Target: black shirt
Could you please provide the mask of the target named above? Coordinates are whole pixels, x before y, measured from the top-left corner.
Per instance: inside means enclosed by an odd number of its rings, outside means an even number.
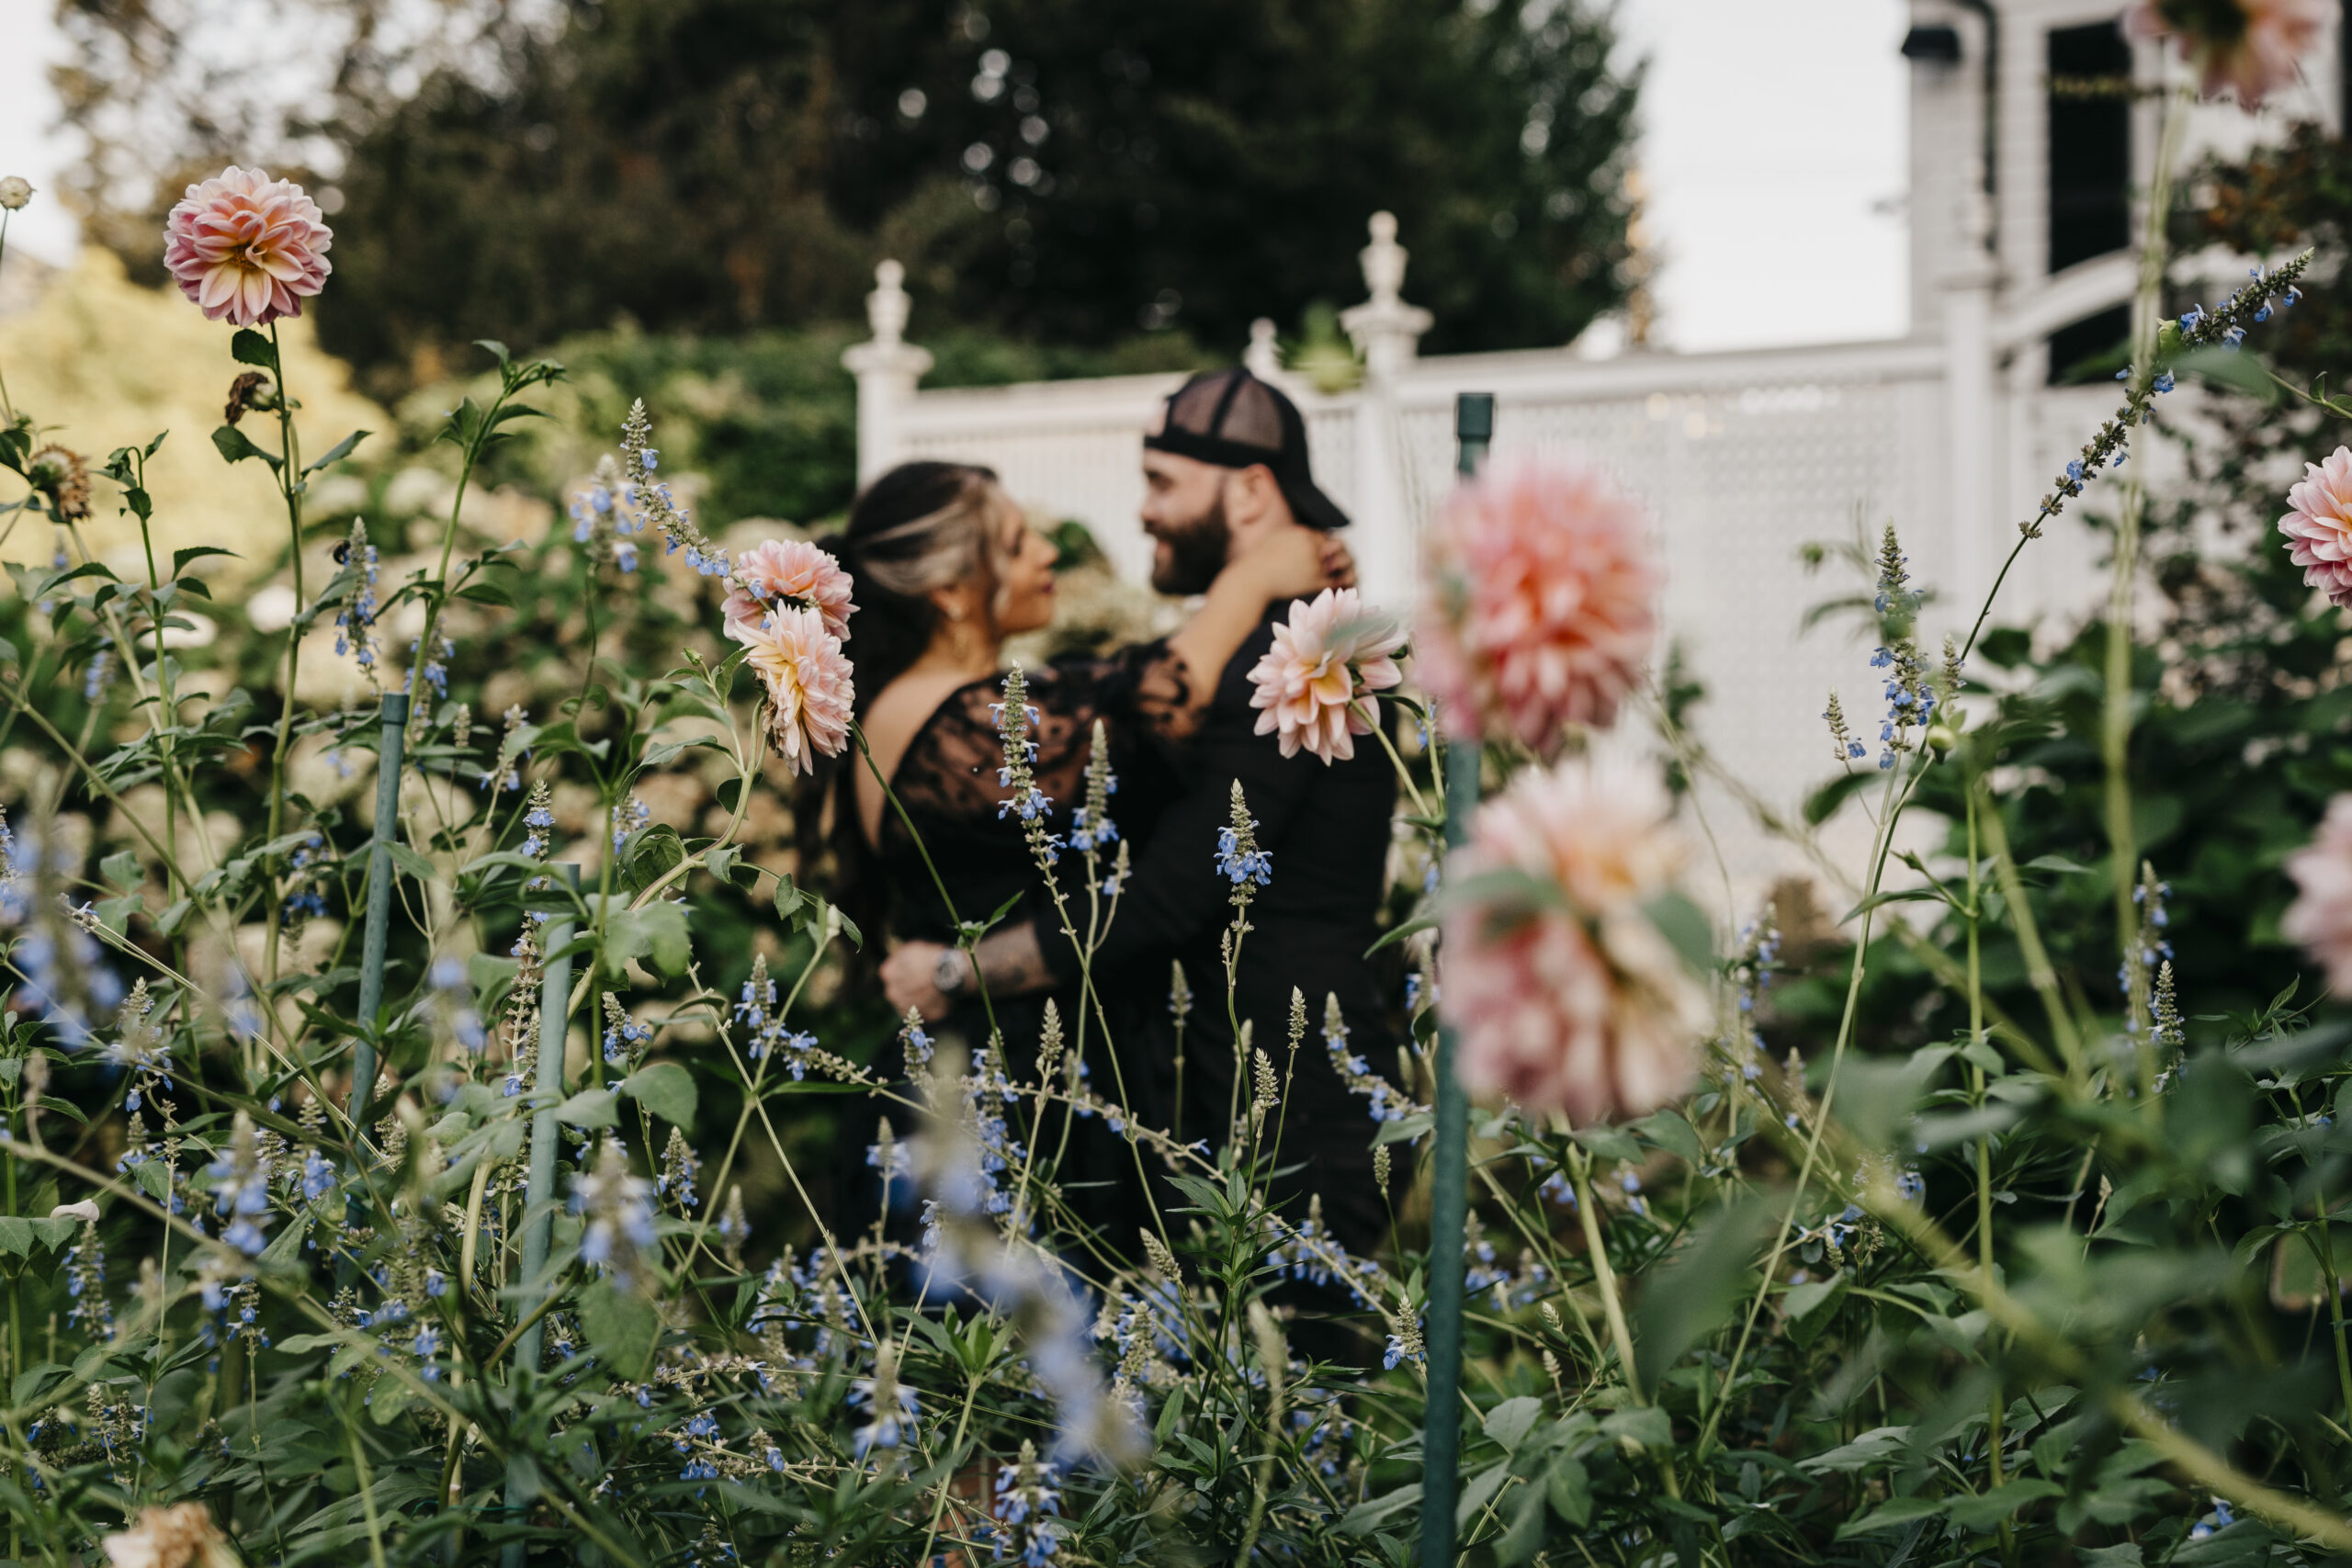
[[[1232,884],[1216,864],[1219,832],[1229,824],[1232,784],[1238,780],[1261,850],[1271,852],[1271,885],[1256,888],[1234,984],[1233,1010],[1288,1084],[1280,1163],[1307,1168],[1275,1189],[1292,1220],[1304,1218],[1306,1193],[1319,1193],[1328,1224],[1351,1249],[1369,1250],[1385,1232],[1386,1212],[1371,1179],[1371,1143],[1379,1126],[1332,1068],[1322,1035],[1327,996],[1337,996],[1353,1049],[1378,1071],[1393,1059],[1396,1041],[1366,950],[1377,940],[1397,786],[1392,763],[1375,740],[1360,740],[1354,758],[1328,764],[1306,750],[1285,760],[1274,734],[1259,735],[1250,672],[1272,645],[1273,612],[1227,665],[1185,756],[1164,764],[1179,770],[1181,787],[1136,843],[1131,880],[1093,961],[1097,990],[1106,998],[1125,1063],[1138,1059],[1158,1091],[1152,1119],[1191,1139],[1224,1140],[1235,1066],[1220,939],[1233,919]],[[1080,957],[1049,909],[1033,918],[1058,990],[1076,984]],[[1182,965],[1194,998],[1183,1038],[1183,1094],[1177,1101],[1175,1030],[1168,1007],[1171,960]],[[1286,1045],[1294,987],[1304,996],[1308,1027],[1293,1062]]]

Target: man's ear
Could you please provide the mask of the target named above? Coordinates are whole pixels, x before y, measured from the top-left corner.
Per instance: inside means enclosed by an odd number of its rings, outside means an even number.
[[[1233,471],[1227,482],[1226,510],[1229,526],[1237,544],[1252,542],[1286,518],[1286,506],[1270,468],[1261,464]]]

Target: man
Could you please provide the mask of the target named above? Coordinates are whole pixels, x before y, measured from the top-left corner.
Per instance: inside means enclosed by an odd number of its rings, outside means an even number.
[[[1374,1121],[1333,1069],[1322,1036],[1327,995],[1338,997],[1354,1053],[1375,1064],[1393,1059],[1394,1035],[1365,952],[1376,939],[1397,782],[1378,747],[1329,766],[1306,751],[1285,760],[1273,735],[1258,735],[1249,672],[1267,650],[1287,603],[1276,604],[1222,671],[1203,672],[1216,684],[1170,798],[1133,845],[1133,874],[1091,966],[1097,994],[1104,997],[1135,1112],[1188,1140],[1224,1141],[1235,1092],[1235,1059],[1221,941],[1233,918],[1234,883],[1218,863],[1237,780],[1271,865],[1271,881],[1256,886],[1233,984],[1232,1010],[1286,1086],[1283,1107],[1267,1118],[1267,1140],[1281,1124],[1280,1165],[1300,1168],[1272,1188],[1286,1217],[1299,1223],[1317,1193],[1327,1228],[1351,1250],[1369,1251],[1386,1235],[1387,1211],[1372,1176]],[[1203,592],[1225,564],[1287,529],[1340,529],[1349,520],[1311,479],[1303,420],[1289,398],[1242,368],[1196,375],[1170,399],[1145,441],[1143,525],[1155,543],[1153,587],[1172,595]],[[1074,981],[1080,959],[1050,907],[1030,920],[990,934],[976,950],[979,975],[993,995],[1019,994]],[[935,1015],[975,987],[966,955],[930,944],[907,944],[883,968],[893,1004]],[[1172,963],[1182,966],[1193,998],[1181,1032],[1168,1003]],[[1305,996],[1308,1029],[1294,1060],[1287,1048],[1293,987]],[[1091,1082],[1107,1097],[1113,1085],[1098,1056]],[[1253,1086],[1245,1078],[1238,1098],[1247,1107]]]

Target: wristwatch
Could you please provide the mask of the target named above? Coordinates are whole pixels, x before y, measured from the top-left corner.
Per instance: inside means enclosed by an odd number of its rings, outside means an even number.
[[[933,976],[934,987],[944,996],[953,998],[963,992],[971,983],[973,968],[969,956],[960,948],[949,948],[943,952],[935,963]]]

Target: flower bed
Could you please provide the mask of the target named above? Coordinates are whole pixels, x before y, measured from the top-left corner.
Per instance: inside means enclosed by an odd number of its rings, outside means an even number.
[[[1336,1002],[1295,996],[1286,1041],[1256,1041],[1213,1134],[1152,1125],[1098,1076],[1100,1034],[1047,1009],[1036,1042],[954,1041],[858,1001],[863,932],[773,820],[775,788],[822,764],[859,766],[849,579],[806,540],[730,546],[673,492],[642,403],[544,543],[484,547],[465,532],[467,486],[563,370],[495,347],[496,390],[448,413],[458,479],[426,544],[348,532],[324,582],[304,577],[311,497],[361,437],[316,448],[274,327],[331,282],[329,232],[299,188],[232,169],[174,211],[167,259],[187,298],[224,327],[229,479],[266,479],[287,519],[292,624],[196,644],[203,549],[119,574],[90,547],[99,527],[152,534],[151,441],[92,464],[8,408],[0,463],[24,482],[10,520],[56,536],[53,565],[19,570],[0,669],[15,809],[0,844],[9,1013],[0,1051],[1,1505],[16,1561],[587,1562],[1447,1561],[1645,1563],[2314,1562],[2352,1550],[2339,1472],[2352,1438],[2352,1366],[2336,1269],[2346,1037],[2290,1006],[2193,1028],[2168,960],[2165,884],[2133,840],[2130,616],[2143,491],[2115,478],[2119,573],[2103,716],[2111,809],[2105,866],[2017,863],[2001,779],[2047,732],[2031,696],[1973,683],[1974,631],[1932,649],[1894,527],[1870,561],[1878,716],[1828,704],[1838,790],[1875,828],[1838,948],[1701,909],[1708,825],[1643,767],[1590,754],[1597,728],[1653,723],[1681,775],[1717,767],[1652,683],[1657,576],[1637,513],[1589,471],[1504,465],[1465,484],[1439,525],[1415,625],[1387,623],[1343,591],[1294,605],[1255,674],[1261,730],[1298,767],[1332,766],[1372,739],[1400,777],[1403,876],[1385,945],[1406,956],[1410,1045],[1395,1065],[1361,1055]],[[2118,409],[2019,531],[2018,550],[2128,455],[2163,396],[2296,299],[2306,255],[2167,321],[2147,288]],[[1017,667],[996,710],[1004,797],[1082,953],[1115,919],[1129,866],[1102,746],[1066,835],[1030,770],[1033,717]],[[1361,1098],[1390,1242],[1367,1256],[1271,1194],[1298,1077],[1328,1071]],[[1084,1117],[1182,1193],[1133,1244],[1087,1228],[1059,1159]],[[1965,1028],[1902,1055],[1871,1039],[1857,998],[1890,930],[1970,1009]],[[2110,996],[2062,987],[2046,961],[2034,877],[2107,879],[2120,971]],[[2342,807],[2290,869],[2304,895],[2286,929],[2343,979],[2352,850]],[[1229,956],[1284,874],[1238,789],[1210,857],[1230,892]],[[2295,490],[2280,528],[2319,592],[2342,581],[2341,454]],[[2250,4],[2247,42],[2182,28],[2208,77],[2256,97],[2302,12]],[[1835,977],[1844,1008],[1775,1062],[1760,1031],[1781,976]],[[860,1149],[879,1204],[849,1215],[824,1104],[849,1090],[884,1110]],[[1897,871],[1896,826],[1926,789],[1955,797],[1964,854]],[[305,696],[313,626],[371,700],[343,707]],[[1992,1006],[1984,953],[2015,951],[2040,1015]],[[1175,1009],[1224,1008],[1229,976],[1177,974]],[[1895,901],[1932,905],[1932,935],[1889,925]]]

